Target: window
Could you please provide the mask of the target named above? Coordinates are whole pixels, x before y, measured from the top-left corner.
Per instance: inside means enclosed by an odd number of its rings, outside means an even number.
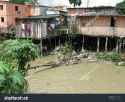
[[[4,17],[1,17],[1,22],[4,22]]]
[[[15,6],[15,11],[18,11],[18,6]]]
[[[3,10],[3,5],[0,5],[0,10]]]

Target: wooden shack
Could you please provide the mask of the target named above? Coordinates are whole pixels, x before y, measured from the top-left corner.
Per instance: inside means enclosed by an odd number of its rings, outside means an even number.
[[[125,39],[124,41],[125,35],[125,16],[123,15],[119,15],[115,9],[114,7],[103,7],[99,8],[98,7],[94,8],[75,8],[77,9],[73,8],[73,9],[70,8],[68,13],[70,18],[75,18],[75,20],[74,20],[76,25],[77,31],[78,32],[83,35],[83,48],[85,48],[97,50],[97,52],[102,51],[113,51],[113,50],[121,52],[122,51],[124,51],[125,47]]]

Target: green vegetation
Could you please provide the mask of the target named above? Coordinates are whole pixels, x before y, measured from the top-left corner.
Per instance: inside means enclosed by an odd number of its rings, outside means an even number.
[[[98,59],[102,59],[107,61],[118,62],[122,60],[122,59],[121,55],[115,52],[111,52],[107,53],[103,52],[105,53],[97,53],[96,56]]]
[[[11,63],[14,67],[17,66],[18,70],[24,74],[25,76],[27,69],[25,67],[28,62],[35,59],[37,56],[38,58],[39,53],[38,53],[39,51],[36,45],[35,45],[30,41],[32,40],[20,40],[16,39],[18,40],[8,40],[4,41],[1,45],[0,43],[0,58],[2,61]]]
[[[65,46],[61,46],[57,52],[56,50],[56,54],[59,60],[63,60],[64,62],[71,58],[73,50],[72,45],[73,44],[71,44],[68,42],[63,45]]]
[[[34,4],[38,3],[38,0],[8,0],[13,3],[22,4],[27,3]]]
[[[31,40],[21,40],[17,39],[15,40],[6,40],[0,44],[0,93],[9,93],[7,94],[16,93],[22,93],[26,92],[28,87],[27,82],[24,78],[27,72],[27,70],[26,65],[31,61],[38,57],[39,53],[39,51],[36,45],[33,44]]]
[[[27,81],[25,80],[23,75],[21,74],[23,73],[21,73],[16,70],[14,70],[10,64],[6,64],[6,63],[0,61],[0,93],[6,93],[10,94],[15,93],[23,93],[27,91]]]
[[[82,2],[80,1],[82,0],[69,0],[69,3],[74,5],[74,7],[78,5],[79,6],[80,6]]]
[[[116,8],[120,14],[125,14],[125,0],[121,2],[116,5]]]

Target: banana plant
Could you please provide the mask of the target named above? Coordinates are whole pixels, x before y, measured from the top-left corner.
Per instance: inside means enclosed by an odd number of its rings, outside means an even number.
[[[22,74],[23,73],[18,72],[20,71],[14,70],[14,69],[11,65],[4,62],[0,61],[0,93],[10,94],[25,93],[27,91],[28,87],[28,86],[27,82]]]
[[[0,43],[0,59],[3,61],[10,63],[15,67],[17,66],[18,70],[24,74],[25,75],[27,71],[26,67],[25,67],[28,63],[29,62],[32,60],[33,60],[39,56],[39,50],[37,46],[33,44],[31,40],[23,40],[18,39],[14,40],[8,40],[4,41],[1,45]]]

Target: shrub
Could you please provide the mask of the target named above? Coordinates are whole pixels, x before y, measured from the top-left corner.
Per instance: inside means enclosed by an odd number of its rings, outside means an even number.
[[[60,61],[61,58],[61,60],[66,61],[71,57],[73,51],[72,46],[69,42],[67,43],[65,43],[63,47],[62,45],[61,47],[56,50],[58,51],[55,51],[55,53]]]
[[[38,58],[39,52],[39,51],[36,45],[33,44],[31,40],[22,40],[16,39],[18,40],[7,40],[3,42],[0,46],[0,50],[1,60],[3,60],[3,61],[11,63],[12,65],[16,67],[17,65],[18,70],[24,74],[25,76],[27,69],[25,67],[28,62],[35,59],[37,56]]]
[[[12,66],[1,61],[0,62],[0,93],[12,94],[12,93],[16,94],[14,93],[23,93],[27,91],[27,86],[28,86],[27,82],[22,74],[23,73],[18,72],[18,71],[13,69]]]
[[[115,52],[111,52],[109,53],[97,53],[96,55],[97,59],[102,59],[107,61],[118,62],[122,60],[121,56],[119,56],[121,55]]]

